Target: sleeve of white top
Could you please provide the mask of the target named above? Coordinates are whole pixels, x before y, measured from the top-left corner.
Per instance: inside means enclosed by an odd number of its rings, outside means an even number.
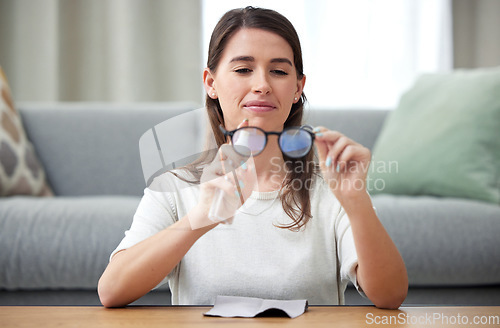
[[[178,220],[172,196],[167,192],[159,192],[146,188],[133,219],[130,229],[125,232],[125,236],[117,247],[112,253],[110,258],[119,251],[126,249],[150,237],[174,223]]]

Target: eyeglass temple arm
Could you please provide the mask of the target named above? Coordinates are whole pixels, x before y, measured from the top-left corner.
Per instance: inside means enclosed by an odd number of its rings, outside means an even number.
[[[224,128],[222,124],[220,125],[219,126],[220,131],[225,135],[223,136],[228,136],[232,137],[232,134],[235,132],[231,131],[228,131]]]

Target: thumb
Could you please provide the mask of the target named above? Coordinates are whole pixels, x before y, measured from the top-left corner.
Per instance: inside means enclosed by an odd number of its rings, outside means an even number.
[[[329,150],[326,142],[321,140],[316,139],[315,142],[315,143],[317,150],[320,163],[324,163]]]
[[[246,118],[238,125],[237,129],[238,128],[249,126],[249,119],[247,118]]]

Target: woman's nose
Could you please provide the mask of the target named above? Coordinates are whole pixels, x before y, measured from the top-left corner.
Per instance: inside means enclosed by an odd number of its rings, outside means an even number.
[[[263,74],[256,74],[254,75],[253,86],[253,90],[251,90],[255,93],[267,94],[271,93],[272,89],[267,77],[266,74],[262,73]]]

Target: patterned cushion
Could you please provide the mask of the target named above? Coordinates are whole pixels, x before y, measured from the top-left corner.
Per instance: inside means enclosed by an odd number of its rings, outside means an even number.
[[[14,107],[9,86],[7,80],[1,67],[0,68],[0,196],[24,195],[41,196],[53,196],[53,192],[47,184],[45,178],[45,173],[35,153],[33,146],[27,137],[22,125],[21,118],[19,114]]]

